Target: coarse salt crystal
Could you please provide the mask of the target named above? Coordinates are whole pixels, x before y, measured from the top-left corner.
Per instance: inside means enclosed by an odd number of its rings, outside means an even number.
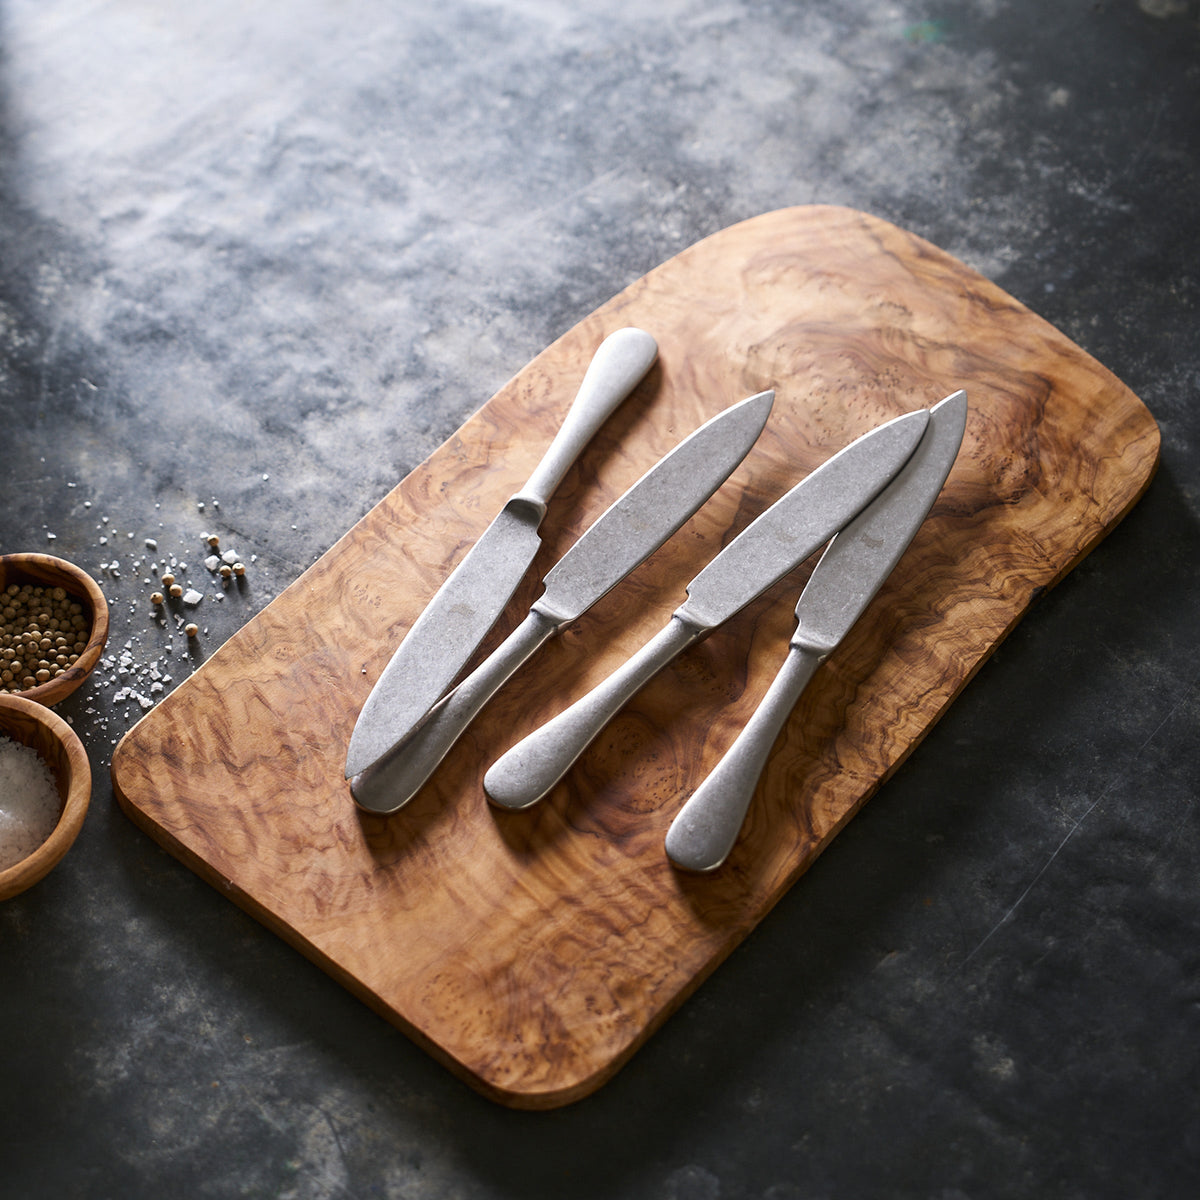
[[[53,777],[35,749],[0,735],[0,871],[16,865],[35,851],[52,834],[61,814],[61,801]]]

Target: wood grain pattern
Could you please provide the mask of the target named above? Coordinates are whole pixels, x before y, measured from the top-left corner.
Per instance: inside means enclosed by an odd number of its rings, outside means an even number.
[[[638,281],[542,353],[302,576],[125,737],[112,760],[114,786],[125,811],[148,832],[486,1094],[511,1106],[552,1107],[586,1095],[613,1073],[747,933],[919,741],[1042,590],[1056,583],[1125,513],[1149,483],[1158,457],[1158,429],[1142,404],[1115,377],[1029,310],[940,250],[882,221],[842,208],[806,207],[767,214],[707,238]],[[757,704],[785,652],[805,566],[678,660],[627,705],[546,802],[525,813],[498,813],[485,804],[481,776],[502,751],[597,682],[664,624],[688,581],[722,544],[825,457],[882,420],[934,402],[963,386],[972,405],[962,452],[934,511],[871,609],[810,685],[769,761],[740,842],[715,876],[689,877],[672,870],[661,847],[669,822]],[[560,638],[547,645],[499,692],[413,803],[391,818],[359,813],[341,776],[347,738],[373,681],[434,590],[540,458],[601,338],[630,323],[659,339],[660,363],[589,447],[552,502],[535,568],[489,643],[507,635],[539,592],[539,579],[584,527],[676,441],[730,403],[773,386],[776,408],[757,447],[714,499],[666,546]]]

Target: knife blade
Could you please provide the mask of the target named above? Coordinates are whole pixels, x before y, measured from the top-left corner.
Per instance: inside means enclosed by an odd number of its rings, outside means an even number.
[[[537,802],[557,783],[592,740],[634,693],[671,659],[734,614],[802,562],[880,492],[911,455],[927,425],[928,411],[919,409],[888,422],[863,435],[829,459],[766,510],[713,559],[687,586],[688,599],[677,609],[664,629],[589,693],[506,752],[488,771],[483,784],[490,800],[500,808],[523,809]]]
[[[543,593],[511,635],[475,670],[435,706],[426,719],[390,753],[351,780],[351,792],[358,806],[374,813],[394,813],[415,795],[479,711],[525,661],[543,644],[586,611],[673,535],[727,479],[757,441],[771,410],[775,393],[765,390],[714,416],[671,450],[622,495],[577,540],[545,577]]]
[[[722,866],[738,837],[759,779],[775,741],[814,673],[854,626],[907,549],[943,487],[961,445],[967,413],[967,394],[960,389],[933,407],[925,436],[894,481],[828,545],[802,592],[796,608],[797,627],[780,670],[753,715],[718,764],[695,791],[672,822],[665,839],[666,856],[679,868],[697,872],[710,872]]]
[[[443,695],[497,619],[520,584],[540,545],[539,528],[550,498],[575,459],[615,409],[648,373],[657,356],[657,345],[650,333],[631,327],[611,333],[598,347],[563,423],[529,480],[508,502],[444,583],[406,634],[368,696],[352,731],[345,767],[346,779],[360,773],[395,745],[394,729],[411,729]]]

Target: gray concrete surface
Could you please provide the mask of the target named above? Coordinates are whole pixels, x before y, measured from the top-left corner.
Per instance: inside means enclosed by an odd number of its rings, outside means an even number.
[[[600,3],[331,0],[143,4],[128,0],[2,0],[0,16],[0,549],[50,550],[102,575],[113,613],[112,666],[62,707],[87,745],[97,782],[80,842],[50,878],[0,907],[0,1180],[13,1197],[602,1198],[617,1200],[794,1200],[1185,1197],[1200,1185],[1200,822],[1196,816],[1200,430],[1200,12],[1194,0],[1010,0]],[[1163,463],[1149,494],[1107,541],[1032,612],[915,754],[756,932],[612,1082],[590,1099],[550,1114],[513,1113],[485,1101],[140,833],[114,804],[106,768],[116,739],[201,661],[148,622],[139,556],[195,555],[199,529],[212,527],[253,560],[244,590],[205,607],[203,647],[214,647],[272,599],[539,350],[618,290],[695,240],[758,212],[811,202],[848,204],[898,223],[954,253],[1046,317],[1129,384],[1161,423]]]

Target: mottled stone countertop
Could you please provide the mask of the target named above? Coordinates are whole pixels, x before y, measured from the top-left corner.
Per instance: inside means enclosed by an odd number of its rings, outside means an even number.
[[[742,2],[274,0],[144,4],[129,0],[5,0],[0,6],[0,549],[50,551],[102,578],[114,621],[107,665],[61,708],[86,744],[96,781],[82,836],[50,877],[0,907],[0,1189],[10,1197],[213,1197],[675,1200],[1182,1196],[1200,1194],[1200,619],[1200,9],[1195,0],[746,0]],[[1087,560],[1040,601],[916,752],[747,941],[594,1097],[548,1114],[512,1112],[478,1096],[321,971],[159,848],[114,803],[107,764],[122,733],[320,555],[536,353],[633,280],[698,239],[759,212],[813,202],[850,205],[910,229],[959,257],[1045,317],[1127,383],[1160,422],[1162,465],[1145,498]],[[197,653],[158,637],[145,606],[146,538],[166,554],[191,555],[211,525],[251,563],[244,589],[205,604]]]

